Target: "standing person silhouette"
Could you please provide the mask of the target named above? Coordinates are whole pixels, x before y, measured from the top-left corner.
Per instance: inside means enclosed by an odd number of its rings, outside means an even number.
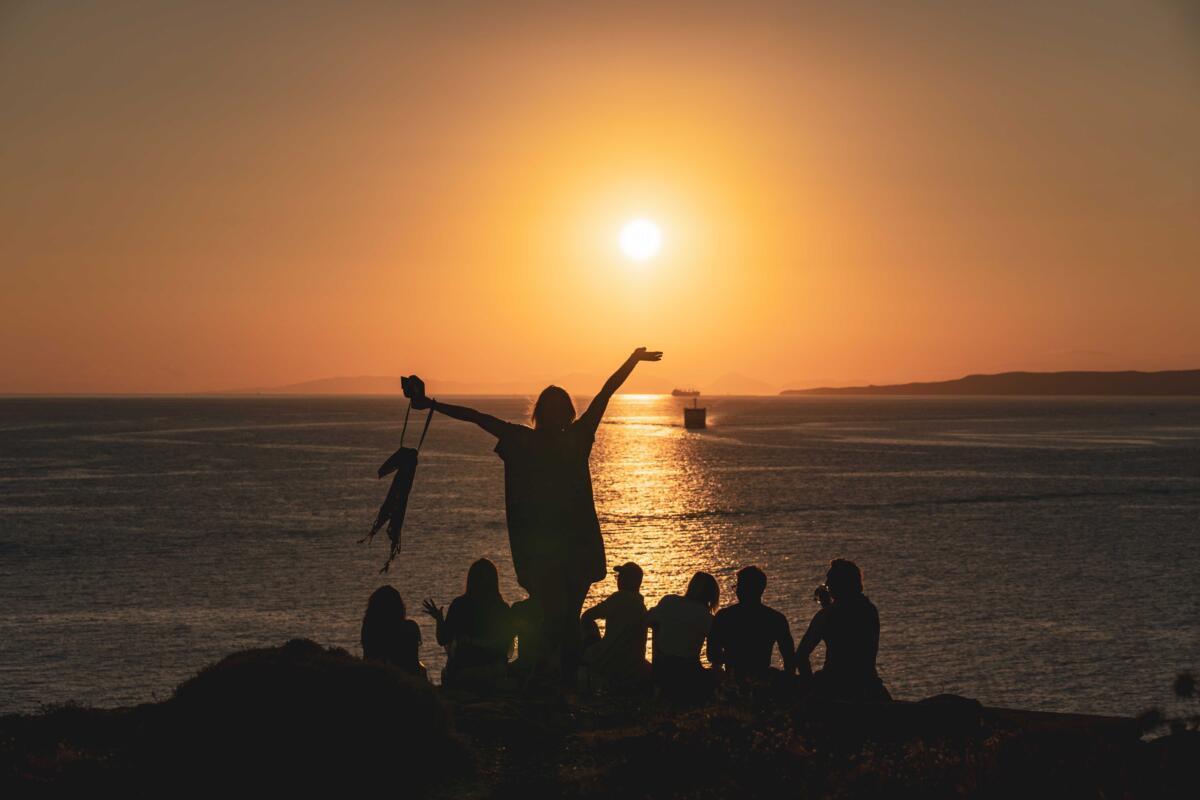
[[[662,353],[638,348],[611,376],[578,419],[570,395],[559,386],[549,386],[541,392],[532,412],[533,427],[511,423],[470,408],[442,403],[423,395],[411,398],[414,409],[431,408],[450,417],[474,423],[498,439],[495,450],[505,464],[506,516],[511,550],[518,582],[541,607],[543,616],[542,661],[552,669],[559,666],[564,683],[573,680],[578,657],[580,612],[591,584],[604,579],[607,572],[603,541],[594,503],[589,464],[594,437],[609,400],[641,361],[660,361]]]

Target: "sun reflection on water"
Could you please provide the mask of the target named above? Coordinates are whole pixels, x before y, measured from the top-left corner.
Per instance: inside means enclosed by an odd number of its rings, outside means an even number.
[[[694,571],[721,572],[729,566],[721,548],[725,522],[716,512],[722,495],[719,477],[701,460],[696,435],[682,428],[678,418],[667,415],[679,410],[659,396],[622,396],[618,407],[611,409],[598,437],[592,461],[593,485],[610,567],[632,560],[642,566],[645,574],[642,592],[649,607],[667,593],[682,593]],[[594,602],[616,589],[612,578],[594,585],[588,603]]]

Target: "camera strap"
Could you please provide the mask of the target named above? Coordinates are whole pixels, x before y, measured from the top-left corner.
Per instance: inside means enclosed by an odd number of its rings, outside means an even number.
[[[428,411],[424,426],[416,449],[419,453],[431,423],[434,411],[432,405]],[[412,405],[411,399],[406,409],[399,446],[403,447],[404,439],[406,432]]]

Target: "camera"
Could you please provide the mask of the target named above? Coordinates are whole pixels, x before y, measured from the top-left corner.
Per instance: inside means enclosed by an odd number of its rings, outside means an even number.
[[[404,397],[411,399],[419,399],[425,397],[425,385],[422,379],[415,375],[409,376],[402,376],[400,380]]]
[[[813,593],[814,600],[824,608],[829,606],[833,603],[833,598],[831,592],[826,584],[822,584],[817,586]]]

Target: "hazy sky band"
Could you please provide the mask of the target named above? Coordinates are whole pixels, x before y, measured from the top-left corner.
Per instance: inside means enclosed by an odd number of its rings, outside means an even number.
[[[667,351],[664,371],[692,385],[733,370],[781,387],[832,382],[923,380],[1011,369],[1200,367],[1200,14],[1192,2],[1095,0],[1075,3],[136,3],[3,2],[0,15],[0,392],[183,391],[275,385],[325,376],[421,371],[455,380],[499,381],[603,370],[641,343]],[[623,260],[615,242],[621,222],[645,215],[663,226],[663,252],[643,268]]]

